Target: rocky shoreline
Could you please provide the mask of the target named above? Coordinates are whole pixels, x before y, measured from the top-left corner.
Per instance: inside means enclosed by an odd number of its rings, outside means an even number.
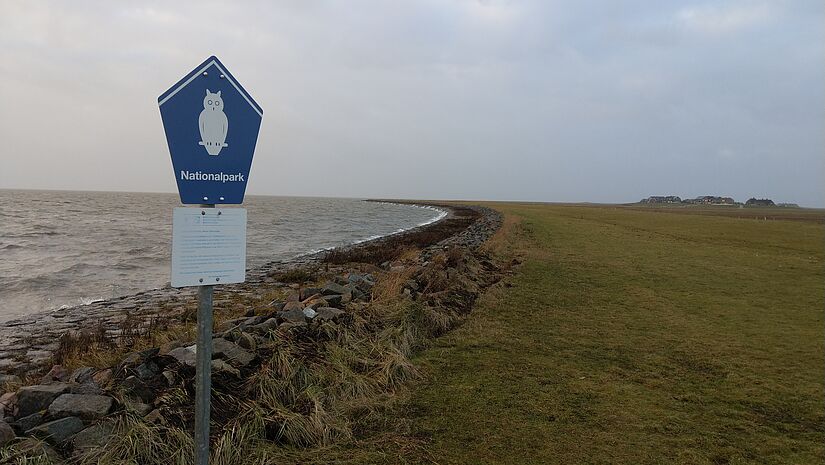
[[[276,357],[283,344],[296,344],[295,358],[310,356],[326,344],[321,341],[337,331],[357,333],[370,340],[386,336],[382,327],[411,332],[399,340],[392,336],[392,353],[403,352],[404,361],[421,343],[422,334],[437,335],[451,327],[469,311],[480,290],[498,280],[499,270],[478,248],[501,226],[501,214],[485,207],[429,204],[450,211],[441,221],[371,241],[306,256],[289,262],[273,262],[248,273],[247,283],[223,286],[215,299],[216,310],[232,301],[243,306],[256,299],[242,316],[221,321],[214,336],[213,374],[217,386],[232,394],[267,366],[266,357]],[[186,404],[169,405],[169,392],[187,397],[193,389],[194,342],[187,337],[126,354],[113,365],[81,366],[69,370],[60,363],[71,363],[71,349],[80,343],[116,348],[127,335],[133,343],[151,330],[156,317],[187,322],[187,313],[195,304],[192,290],[160,289],[86,306],[67,309],[0,325],[0,351],[13,360],[0,368],[0,406],[0,456],[3,444],[13,446],[12,456],[45,455],[58,464],[63,457],[88,458],[111,437],[118,423],[111,418],[136,418],[144,424],[176,424],[184,428],[191,421]],[[433,321],[416,323],[423,327],[407,328],[405,323],[387,315],[392,308],[405,308],[414,315],[426,308]],[[217,405],[215,421],[233,421]],[[281,296],[261,305],[263,295]],[[401,363],[404,370],[415,370]]]
[[[0,373],[13,373],[18,375],[35,374],[48,367],[53,354],[58,349],[60,337],[65,333],[82,331],[101,324],[109,337],[116,338],[121,336],[124,319],[141,319],[147,321],[158,316],[173,315],[194,302],[195,288],[177,289],[168,287],[140,292],[132,295],[94,302],[90,304],[34,314],[6,322],[0,323]],[[329,251],[322,251],[282,261],[274,261],[248,271],[246,282],[239,285],[221,286],[218,291],[219,295],[252,293],[257,285],[273,282],[272,274],[320,264]],[[363,248],[416,233],[433,227],[455,216],[454,207],[441,204],[421,204],[446,210],[449,214],[438,221],[379,238],[335,249],[341,251]],[[479,223],[447,240],[441,245],[456,244],[467,246],[476,246],[482,242],[486,231],[493,226],[495,215],[488,212]],[[215,304],[220,305],[220,296]]]

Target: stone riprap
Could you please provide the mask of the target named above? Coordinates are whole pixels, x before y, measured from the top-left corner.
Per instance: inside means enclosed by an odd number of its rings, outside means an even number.
[[[376,278],[372,273],[387,274],[400,271],[409,277],[399,291],[407,298],[419,301],[423,305],[445,305],[457,312],[468,311],[481,289],[497,281],[500,270],[483,255],[466,251],[478,248],[500,225],[501,217],[490,210],[478,209],[481,214],[474,222],[457,234],[427,248],[411,263],[396,261],[370,266],[373,271],[354,270],[346,265],[331,271],[327,262],[324,284],[312,286],[288,285],[274,281],[273,272],[294,271],[308,264],[319,268],[323,256],[303,258],[302,265],[291,264],[283,268],[271,268],[255,274],[255,284],[228,287],[232,293],[255,292],[255,285],[267,289],[280,288],[288,292],[280,299],[258,306],[245,316],[222,322],[213,335],[212,385],[239,386],[261,369],[261,365],[283,339],[308,332],[327,331],[330,325],[354,325],[359,312],[371,304]],[[7,385],[0,392],[11,389],[0,396],[0,446],[11,443],[18,449],[37,445],[51,455],[71,457],[104,444],[112,435],[112,423],[100,420],[127,412],[142,416],[147,423],[165,422],[163,396],[167,391],[194,392],[195,341],[179,340],[161,346],[130,353],[108,368],[81,367],[70,372],[60,365],[52,366],[36,385],[19,387],[20,378],[6,376]],[[447,273],[455,277],[455,286],[448,291],[427,292],[428,282]],[[451,262],[452,251],[443,250],[455,246],[465,249]],[[159,302],[148,298],[143,305],[157,306]],[[44,439],[46,443],[29,443],[33,438]],[[140,313],[143,307],[137,304],[132,310]],[[39,374],[47,370],[42,368],[31,368]],[[77,319],[80,324],[89,320]]]
[[[0,373],[35,374],[49,366],[52,356],[59,346],[60,337],[67,333],[102,331],[106,337],[116,340],[130,336],[123,331],[124,321],[131,319],[147,322],[156,317],[177,317],[196,303],[196,288],[179,289],[167,287],[137,293],[133,295],[110,299],[81,306],[34,314],[0,324]],[[255,296],[257,287],[261,284],[271,284],[275,282],[273,274],[320,264],[327,253],[323,251],[286,261],[275,261],[248,271],[245,283],[220,286],[216,292],[216,306],[220,303],[221,296]],[[476,249],[501,225],[501,214],[487,207],[467,206],[461,208],[474,211],[480,215],[477,220],[464,230],[430,247],[425,253],[429,254],[448,246],[459,246]],[[411,234],[433,227],[436,223],[426,225],[366,242],[340,248],[339,250],[350,250],[374,245],[405,234]],[[440,222],[454,215],[455,206],[420,202],[414,204],[434,206],[445,210],[449,213]],[[301,312],[290,316],[297,321],[306,315]],[[309,289],[319,293],[323,294],[324,289]],[[328,300],[338,299],[335,293]]]

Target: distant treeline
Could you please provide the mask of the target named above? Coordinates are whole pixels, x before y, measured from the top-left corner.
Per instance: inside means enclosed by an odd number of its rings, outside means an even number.
[[[743,203],[735,201],[732,197],[710,196],[704,196],[688,199],[683,199],[678,196],[670,195],[668,196],[651,196],[640,201],[641,204],[676,204],[699,205],[723,205],[766,206],[793,207],[798,209],[798,204],[788,203],[781,203],[777,204],[769,198],[758,199],[752,197]]]

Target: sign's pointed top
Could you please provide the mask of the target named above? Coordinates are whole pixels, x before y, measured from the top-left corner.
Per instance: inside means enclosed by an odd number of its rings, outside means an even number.
[[[161,106],[177,94],[180,90],[188,85],[199,75],[208,74],[210,68],[215,67],[222,78],[227,79],[238,91],[255,111],[261,116],[263,115],[263,110],[251,96],[240,84],[228,70],[226,66],[219,60],[217,56],[212,55],[195,68],[166,91],[158,97],[159,106]]]

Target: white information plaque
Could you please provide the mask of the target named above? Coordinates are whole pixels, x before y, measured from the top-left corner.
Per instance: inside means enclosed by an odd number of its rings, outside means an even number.
[[[192,208],[180,207],[174,209],[173,220],[172,262],[171,283],[172,287],[198,286],[244,282],[246,265],[246,234],[247,210],[240,208]]]

